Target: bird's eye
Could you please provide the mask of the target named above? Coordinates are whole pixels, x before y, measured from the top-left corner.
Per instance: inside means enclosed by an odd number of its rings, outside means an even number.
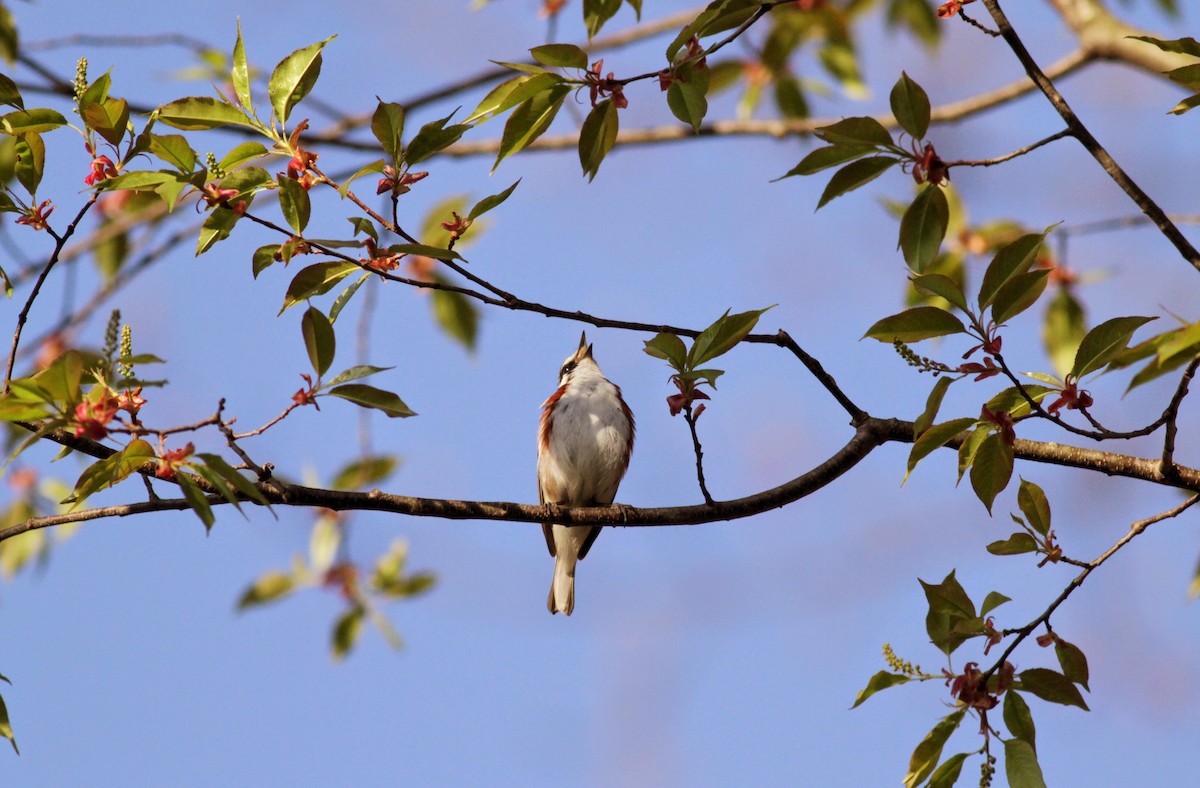
[[[575,362],[566,362],[561,368],[559,377],[564,376],[573,371],[576,366]]]

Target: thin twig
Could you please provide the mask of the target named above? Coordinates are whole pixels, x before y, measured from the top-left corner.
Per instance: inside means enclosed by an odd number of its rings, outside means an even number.
[[[1174,461],[1174,456],[1178,426],[1177,421],[1178,414],[1182,401],[1187,394],[1190,383],[1200,365],[1200,357],[1190,362],[1181,378],[1174,395],[1163,415],[1166,427],[1161,465],[1163,476],[1169,478],[1174,478],[1179,471]]]
[[[1073,135],[1069,129],[1065,129],[1043,139],[1005,155],[989,159],[979,160],[958,160],[945,163],[946,168],[958,166],[975,167],[987,167],[1006,162],[1028,153],[1052,142]]]
[[[702,461],[703,453],[701,445],[698,438],[693,411],[691,404],[684,404],[684,416],[690,430],[696,462],[696,469],[699,486],[706,503],[710,506],[714,504],[714,500],[710,494],[706,484]]]

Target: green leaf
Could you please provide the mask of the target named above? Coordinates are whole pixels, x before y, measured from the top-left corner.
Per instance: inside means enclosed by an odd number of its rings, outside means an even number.
[[[255,607],[280,600],[295,590],[296,584],[292,575],[275,570],[263,574],[243,593],[236,606],[239,612],[251,607]]]
[[[677,335],[664,332],[645,342],[644,352],[653,357],[667,360],[673,368],[682,371],[685,367],[687,355],[687,349],[683,341]]]
[[[1082,686],[1090,692],[1089,683],[1089,668],[1086,656],[1077,646],[1061,639],[1055,639],[1055,652],[1065,677],[1071,681]]]
[[[403,106],[397,103],[380,101],[371,119],[371,131],[380,144],[385,153],[395,162],[401,159],[403,152],[403,134],[405,119],[405,110]]]
[[[898,244],[909,267],[919,273],[928,269],[938,255],[949,224],[949,208],[943,189],[931,183],[924,185],[901,219]]]
[[[285,219],[297,235],[302,235],[309,221],[311,213],[311,205],[308,192],[299,181],[289,178],[283,173],[278,178],[278,191],[281,210]]]
[[[968,311],[966,298],[960,285],[954,280],[943,274],[923,274],[912,279],[911,283],[918,292],[931,294],[943,298],[952,305],[964,311]]]
[[[69,498],[65,501],[73,504],[72,509],[77,508],[88,497],[98,491],[115,485],[154,460],[155,452],[151,445],[144,440],[136,439],[123,449],[102,460],[97,461],[84,470],[78,479]]]
[[[1036,751],[1036,730],[1029,707],[1019,693],[1011,691],[1006,693],[1003,708],[1003,716],[1004,722],[1010,734],[1015,738],[1024,741]]]
[[[851,160],[860,158],[876,151],[875,146],[863,145],[833,145],[825,147],[816,148],[804,157],[797,165],[775,181],[792,176],[801,176],[810,175],[841,164]]]
[[[233,51],[230,80],[237,98],[242,107],[249,111],[252,110],[251,75],[242,35],[239,18],[237,22],[237,34]]]
[[[1009,788],[1045,788],[1046,784],[1033,747],[1027,742],[1021,739],[1008,739],[1004,741],[1005,761],[1005,770]]]
[[[463,261],[463,257],[452,250],[421,244],[405,244],[396,244],[388,247],[390,252],[417,255],[442,260],[450,260]]]
[[[1040,269],[1016,275],[1004,284],[996,294],[992,304],[992,319],[998,324],[1005,323],[1030,307],[1040,298],[1046,288],[1051,269]]]
[[[694,133],[698,133],[701,125],[708,111],[708,104],[704,89],[700,86],[690,81],[676,81],[669,85],[667,92],[667,103],[674,116],[681,121],[689,124],[692,128]]]
[[[1004,389],[995,395],[986,403],[989,409],[995,412],[1007,412],[1015,418],[1023,417],[1029,414],[1031,409],[1028,402],[1015,386]],[[1034,384],[1025,384],[1023,388],[1030,398],[1037,402],[1043,401],[1047,395],[1058,390]]]
[[[924,430],[915,440],[908,459],[906,478],[921,460],[975,423],[976,419],[965,417],[931,426]]]
[[[914,435],[918,438],[933,424],[949,386],[955,381],[952,377],[939,377],[927,399],[925,408],[922,413],[914,422]]]
[[[1012,278],[1029,270],[1035,261],[1037,253],[1052,226],[1041,233],[1023,235],[999,249],[986,270],[980,288],[978,298],[980,310],[990,306],[1000,289]]]
[[[977,496],[987,509],[990,516],[995,497],[1007,487],[1013,468],[1013,450],[1000,433],[993,433],[982,441],[971,465],[970,478],[972,486]]]
[[[924,590],[929,607],[926,619],[927,632],[933,645],[949,655],[970,637],[961,633],[956,626],[961,622],[969,622],[978,619],[973,603],[955,577],[955,572],[951,571],[941,584],[931,584],[919,579]]]
[[[892,137],[885,127],[871,116],[847,118],[831,125],[819,128],[815,132],[816,136],[832,144],[839,145],[860,145],[890,147],[894,144]]]
[[[1113,318],[1100,324],[1087,333],[1076,352],[1074,364],[1070,374],[1076,380],[1102,367],[1120,353],[1125,350],[1134,332],[1140,327],[1157,318],[1149,317],[1130,316]]]
[[[1065,374],[1071,369],[1076,351],[1087,331],[1083,306],[1070,290],[1062,288],[1048,306],[1042,330],[1043,344],[1055,370],[1060,376]]]
[[[987,428],[981,426],[970,432],[959,448],[958,467],[958,478],[957,483],[961,483],[962,478],[973,462],[980,445],[991,434]]]
[[[15,752],[19,755],[19,751],[6,707],[2,697],[0,697],[0,736],[9,740]]]
[[[726,353],[739,343],[753,330],[762,314],[774,306],[758,310],[753,310],[732,315],[727,310],[724,315],[708,327],[696,338],[688,355],[688,366],[694,369]]]
[[[149,148],[150,152],[163,161],[173,166],[184,174],[191,174],[195,168],[197,156],[195,152],[188,143],[186,138],[178,134],[164,135],[151,134]]]
[[[448,127],[444,126],[454,114],[423,125],[416,135],[410,142],[405,151],[404,159],[410,166],[425,160],[458,141],[471,126],[466,123],[455,124]]]
[[[330,484],[333,490],[353,490],[368,487],[391,476],[399,464],[398,459],[392,455],[381,455],[361,458],[348,464],[337,473]]]
[[[1020,683],[1018,689],[1032,694],[1048,702],[1078,707],[1085,710],[1089,710],[1080,692],[1072,681],[1060,673],[1044,668],[1030,668],[1016,675]]]
[[[775,76],[774,93],[775,102],[783,118],[803,120],[810,116],[810,111],[801,82],[795,75],[784,73],[777,73]]]
[[[327,383],[325,385],[326,387],[367,377],[383,371],[391,370],[395,367],[381,367],[366,365],[352,366],[340,373]]]
[[[357,264],[341,261],[328,261],[314,264],[301,269],[293,278],[288,287],[280,314],[291,306],[313,297],[323,294],[352,272],[362,270]]]
[[[112,145],[120,145],[128,130],[130,114],[126,99],[106,98],[108,99],[90,104],[83,108],[81,115],[87,125]]]
[[[588,69],[588,57],[586,52],[579,47],[571,44],[546,44],[529,50],[534,59],[545,66],[567,68]]]
[[[24,109],[24,104],[19,89],[13,80],[6,75],[0,74],[0,104],[11,106],[17,109]]]
[[[901,128],[915,140],[923,139],[928,129],[930,121],[931,110],[929,98],[923,88],[903,73],[890,92],[890,106]]]
[[[900,161],[896,158],[891,156],[873,156],[857,160],[841,168],[833,175],[822,194],[817,206],[818,210],[833,199],[867,184],[878,177]]]
[[[1011,598],[997,592],[993,591],[987,594],[980,608],[980,616],[987,616],[987,614],[1001,605],[1011,600]]]
[[[1044,536],[1048,535],[1051,525],[1051,512],[1049,504],[1044,492],[1037,484],[1021,479],[1018,494],[1018,505],[1030,526],[1038,533]]]
[[[227,238],[238,221],[240,216],[227,208],[219,206],[213,209],[203,224],[198,239],[196,256],[202,255],[218,242]]]
[[[334,302],[330,308],[329,317],[331,324],[335,323],[341,312],[361,286],[371,277],[371,273],[364,273],[354,282],[347,287],[335,298]]]
[[[301,325],[304,341],[311,364],[319,379],[328,370],[334,358],[336,346],[335,334],[331,324],[322,312],[311,305],[305,312],[302,318]]]
[[[67,124],[67,119],[60,113],[50,108],[37,108],[27,110],[23,109],[8,113],[0,117],[0,128],[5,134],[16,135],[31,133],[41,133],[55,129]]]
[[[556,85],[561,85],[563,81],[561,75],[545,72],[518,76],[501,83],[491,90],[480,102],[475,109],[463,122],[468,124],[488,120],[505,111]]]
[[[14,164],[15,176],[31,195],[35,195],[42,179],[44,173],[45,155],[45,145],[39,134],[33,132],[29,132],[22,135],[17,139],[15,147],[16,160]]]
[[[1191,90],[1200,90],[1200,63],[1197,63],[1170,70],[1165,72],[1167,77],[1171,80]]]
[[[525,148],[547,130],[553,121],[564,99],[571,91],[570,86],[560,84],[538,93],[519,105],[510,116],[501,137],[501,143],[497,158],[493,166],[493,171],[507,157]]]
[[[937,307],[923,306],[909,309],[876,322],[863,336],[890,343],[898,340],[908,343],[935,337],[966,332],[963,324],[955,315]]]
[[[269,506],[269,502],[260,490],[248,479],[226,462],[223,458],[218,455],[206,453],[199,453],[195,455],[204,462],[207,467],[217,474],[230,486],[235,489],[243,496],[262,505]]]
[[[467,296],[454,291],[434,290],[431,296],[431,305],[436,321],[443,331],[459,342],[469,351],[474,351],[478,333],[479,315],[478,310]]]
[[[952,788],[960,776],[964,761],[968,757],[968,753],[958,753],[945,760],[932,774],[926,788]]]
[[[911,677],[901,674],[896,674],[885,671],[880,671],[871,677],[866,687],[858,693],[851,709],[856,708],[872,695],[882,690],[909,682]]]
[[[361,634],[364,615],[364,610],[356,605],[344,613],[335,624],[332,636],[332,649],[333,657],[337,660],[343,659],[353,648]]]
[[[321,52],[324,46],[336,36],[332,36],[324,40],[294,51],[282,60],[273,70],[268,83],[268,92],[275,116],[281,124],[285,125],[293,109],[311,90],[319,76],[322,64]]]
[[[1036,552],[1038,544],[1032,536],[1023,531],[1013,533],[1008,539],[996,541],[987,545],[987,551],[994,555],[1013,555]]]
[[[1152,44],[1165,52],[1190,55],[1194,57],[1200,57],[1200,43],[1195,38],[1189,37],[1171,40],[1167,40],[1146,36],[1127,36],[1127,38],[1138,40]]]
[[[467,218],[472,221],[481,215],[493,209],[501,204],[508,199],[520,182],[520,179],[511,185],[511,186],[499,193],[485,198],[476,203],[471,209]]]
[[[612,100],[608,99],[595,106],[585,119],[580,131],[578,146],[580,160],[584,173],[591,181],[596,175],[603,160],[613,147],[617,138],[619,125],[618,110]]]
[[[218,162],[218,167],[223,171],[231,171],[251,160],[264,156],[269,153],[265,146],[255,141],[246,141],[236,146]]]
[[[271,244],[260,247],[256,249],[252,256],[252,273],[255,280],[261,272],[276,262],[276,256],[280,250],[280,244]]]
[[[167,125],[183,130],[205,130],[230,125],[258,129],[262,126],[244,113],[244,111],[224,101],[208,97],[185,97],[161,106],[156,110],[153,116]]]
[[[215,518],[208,502],[204,494],[192,479],[185,474],[181,473],[176,476],[176,480],[184,496],[188,501],[192,509],[205,527],[206,532],[210,531],[215,522]]]
[[[330,390],[328,394],[345,399],[361,406],[377,409],[383,412],[390,418],[397,418],[408,417],[416,415],[396,394],[378,389],[364,384],[355,384],[351,383],[338,386]]]
[[[324,575],[333,564],[337,556],[339,548],[342,542],[342,533],[341,526],[336,519],[330,516],[323,516],[318,519],[313,528],[310,536],[309,551],[309,564],[312,571],[319,575]]]
[[[622,0],[583,0],[583,8],[584,18],[589,40],[596,35],[606,21],[616,14],[622,4]]]
[[[1174,107],[1167,112],[1178,115],[1183,114],[1200,105],[1200,92],[1182,100]]]
[[[952,713],[940,721],[918,745],[911,756],[908,772],[905,776],[903,782],[906,788],[914,788],[922,783],[933,772],[939,761],[943,747],[950,736],[958,727],[966,713],[965,709]]]

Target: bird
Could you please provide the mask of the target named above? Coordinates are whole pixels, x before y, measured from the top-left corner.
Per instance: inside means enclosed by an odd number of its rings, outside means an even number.
[[[564,361],[559,372],[558,387],[542,405],[537,441],[538,452],[537,475],[540,503],[576,506],[602,506],[611,504],[630,462],[636,430],[634,416],[622,397],[620,388],[606,378],[593,357],[593,349],[583,331],[578,349]],[[544,521],[542,527],[549,553],[555,558],[553,578],[547,602],[551,614],[562,612],[569,617],[573,613],[576,562],[585,557],[601,530],[601,526],[569,526]]]

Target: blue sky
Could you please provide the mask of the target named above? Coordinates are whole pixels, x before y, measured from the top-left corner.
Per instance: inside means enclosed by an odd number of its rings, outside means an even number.
[[[23,755],[0,755],[0,782],[12,786],[89,785],[874,785],[899,783],[913,748],[946,709],[940,684],[894,688],[850,712],[854,696],[883,664],[881,644],[933,671],[942,665],[926,638],[920,578],[936,583],[952,569],[976,600],[995,589],[1015,599],[997,612],[1000,626],[1024,625],[1070,581],[1069,567],[1035,569],[1031,560],[988,556],[983,546],[1008,534],[1016,487],[1001,495],[991,520],[967,487],[954,488],[954,456],[931,456],[902,489],[906,446],[885,446],[836,484],[785,509],[750,520],[685,528],[607,530],[579,569],[576,615],[550,617],[543,606],[552,566],[537,525],[455,522],[358,513],[352,520],[350,555],[368,562],[399,536],[410,542],[410,566],[438,573],[432,594],[388,609],[408,646],[396,654],[372,631],[345,663],[331,662],[326,641],[339,601],[319,590],[240,616],[233,605],[250,580],[307,549],[310,513],[223,512],[209,537],[187,512],[91,523],[55,553],[47,571],[0,586],[0,670],[15,683],[3,689]],[[759,328],[788,330],[873,416],[915,417],[929,390],[884,344],[857,340],[873,321],[898,309],[903,273],[894,224],[878,200],[907,198],[911,183],[889,176],[814,213],[823,177],[767,183],[796,164],[808,142],[712,138],[674,146],[616,150],[589,186],[573,152],[513,157],[489,177],[490,160],[431,161],[431,176],[404,199],[410,223],[451,193],[482,197],[524,179],[467,254],[473,271],[528,299],[608,317],[701,327],[723,313],[777,304]],[[1192,518],[1159,524],[1087,582],[1055,618],[1056,630],[1090,655],[1093,712],[1035,704],[1040,759],[1049,784],[1184,784],[1200,693],[1186,678],[1200,668],[1197,608],[1185,596],[1200,546]],[[582,326],[526,313],[486,312],[474,356],[434,329],[424,296],[390,286],[380,290],[369,362],[397,368],[379,379],[422,415],[403,421],[374,420],[373,443],[404,458],[387,490],[403,494],[533,502],[537,411]],[[334,33],[315,94],[348,112],[370,111],[377,96],[398,102],[542,42],[534,0],[500,0],[473,14],[465,0],[435,3],[267,4],[207,3],[196,17],[165,3],[71,3],[13,6],[23,37],[181,31],[229,49],[239,13],[251,59],[267,69],[288,52]],[[252,281],[249,254],[274,238],[245,226],[200,259],[183,248],[116,299],[140,349],[167,358],[173,397],[151,400],[157,423],[204,418],[222,396],[241,425],[257,426],[282,410],[307,367],[295,310],[274,316],[291,272],[274,268]],[[729,499],[778,484],[821,462],[851,436],[843,413],[788,354],[756,345],[723,357],[720,390],[699,424],[712,494]],[[1195,116],[1166,116],[1179,93],[1116,65],[1064,80],[1063,91],[1095,133],[1168,210],[1185,212],[1196,176]],[[1004,167],[952,173],[974,219],[1014,218],[1036,227],[1129,215],[1132,207],[1079,147],[1063,141]],[[638,446],[617,500],[642,507],[698,502],[686,425],[666,412],[668,368],[640,351],[645,335],[589,329],[597,359],[638,415]],[[816,112],[832,117],[882,111],[901,67],[941,104],[1019,77],[1008,50],[957,23],[933,57],[905,39],[880,39],[878,19],[863,30],[868,100],[816,99]],[[1083,291],[1093,323],[1118,314],[1195,314],[1191,272],[1158,235],[1142,230],[1072,240],[1070,264],[1109,277]],[[1067,554],[1091,558],[1135,521],[1176,504],[1176,494],[1123,481],[1023,464],[1017,471],[1046,489]],[[339,403],[298,413],[246,448],[293,476],[327,477],[353,456],[357,411]],[[114,92],[151,103],[209,90],[166,78],[188,58],[175,49],[65,48],[42,56],[63,75],[86,53],[94,75],[113,66]],[[1051,108],[1033,97],[932,134],[945,159],[996,156],[1058,130]],[[1120,399],[1124,381],[1097,382],[1098,408],[1124,427],[1160,411],[1169,387],[1152,385]],[[1047,62],[1069,51],[1070,39],[1039,5],[1012,11],[1034,55]],[[65,130],[53,151],[70,171],[49,177],[44,191],[69,205],[88,157]],[[642,82],[620,119],[627,129],[666,121],[658,87]],[[1005,336],[1025,369],[1045,369],[1037,343],[1036,308]],[[618,75],[655,69],[661,41],[606,56]],[[954,392],[942,413],[973,416],[992,382]],[[320,201],[314,234],[343,233],[347,205]],[[1171,23],[1139,4],[1134,19],[1172,36],[1195,34],[1195,19]],[[1052,654],[1032,646],[1018,651],[1018,668],[1055,664]],[[58,313],[54,289],[35,311],[31,331]],[[946,753],[980,746],[968,723]],[[577,3],[570,4],[561,37],[578,38]],[[689,4],[647,1],[649,18]],[[1180,434],[1195,434],[1195,409],[1185,406]],[[1151,457],[1153,441],[1118,449]],[[454,108],[432,106],[409,127]],[[497,137],[495,122],[467,138]],[[1186,442],[1179,459],[1200,462]]]

